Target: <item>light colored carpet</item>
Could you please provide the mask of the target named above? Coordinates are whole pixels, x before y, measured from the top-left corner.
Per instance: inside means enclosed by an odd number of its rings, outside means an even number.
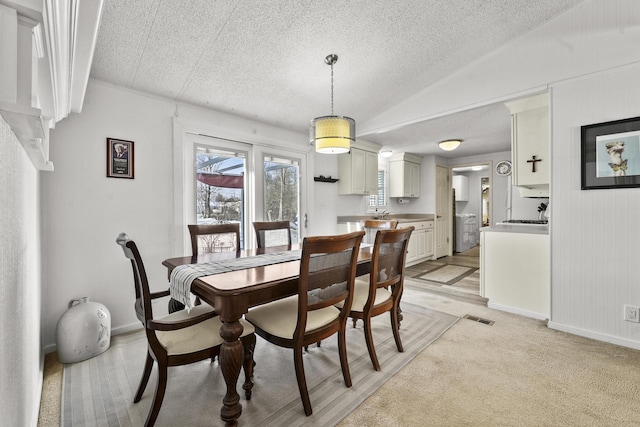
[[[447,284],[451,284],[456,282],[474,270],[472,268],[454,265],[446,265],[441,268],[431,271],[424,275],[420,276],[421,279],[427,280],[440,283]]]
[[[536,426],[640,426],[640,420],[640,351],[593,340],[549,329],[540,321],[488,308],[484,306],[453,300],[445,296],[423,291],[419,280],[406,278],[403,300],[460,316],[467,314],[495,321],[493,326],[463,319],[458,322],[340,423],[338,427],[377,426],[492,426]]]
[[[367,352],[361,324],[355,329],[348,327],[348,356],[353,384],[351,388],[345,387],[340,369],[336,337],[325,340],[320,348],[310,347],[304,359],[307,380],[314,414],[305,418],[296,383],[292,351],[271,345],[259,338],[256,348],[253,397],[249,402],[242,397],[243,414],[240,419],[240,426],[292,426],[296,425],[325,426],[335,425],[457,321],[458,317],[403,302],[403,319],[401,331],[405,352],[400,354],[395,346],[387,314],[374,318],[374,338],[382,372],[374,372]],[[142,400],[137,404],[132,403],[142,370],[146,351],[146,339],[140,332],[114,337],[110,349],[101,355],[80,363],[65,365],[63,377],[62,415],[61,426],[141,426],[146,418],[156,382],[156,374],[154,370]],[[224,391],[224,382],[217,363],[203,362],[170,369],[166,396],[156,426],[190,425],[221,425],[219,414]],[[244,378],[241,372],[238,391]]]

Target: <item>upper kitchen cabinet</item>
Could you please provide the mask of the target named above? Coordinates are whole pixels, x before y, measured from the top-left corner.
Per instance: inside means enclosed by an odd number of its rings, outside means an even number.
[[[422,158],[413,154],[405,153],[397,153],[390,157],[389,161],[390,185],[389,197],[420,197],[420,171]]]
[[[550,130],[549,107],[549,97],[548,93],[538,95],[506,103],[511,113],[512,133],[512,148],[513,184],[518,187],[522,197],[549,197],[550,167]]]
[[[381,147],[377,144],[359,140],[352,144],[349,153],[338,155],[338,173],[339,177],[338,186],[338,194],[343,195],[375,195],[378,191],[378,152]]]
[[[469,201],[468,181],[468,177],[464,175],[453,175],[452,178],[452,186],[455,191],[455,202],[465,201]]]

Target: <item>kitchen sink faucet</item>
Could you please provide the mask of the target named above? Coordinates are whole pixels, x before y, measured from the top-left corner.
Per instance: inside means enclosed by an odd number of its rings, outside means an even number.
[[[377,211],[376,214],[374,217],[374,219],[379,219],[383,220],[388,218],[389,212],[386,210],[384,210],[381,214],[377,214]]]

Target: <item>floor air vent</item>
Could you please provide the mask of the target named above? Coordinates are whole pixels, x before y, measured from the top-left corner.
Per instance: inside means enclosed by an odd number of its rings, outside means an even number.
[[[490,320],[467,314],[462,317],[465,319],[466,319],[484,324],[492,326],[495,322],[495,321]]]

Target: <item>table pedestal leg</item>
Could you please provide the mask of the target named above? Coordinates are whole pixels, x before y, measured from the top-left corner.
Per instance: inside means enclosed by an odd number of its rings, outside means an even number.
[[[242,333],[243,327],[239,320],[229,322],[223,322],[219,333],[224,340],[224,342],[221,346],[219,357],[222,373],[225,380],[227,390],[223,402],[223,406],[221,410],[221,418],[225,423],[226,426],[237,426],[237,421],[242,412],[242,407],[239,401],[239,396],[236,390],[236,386],[243,360],[243,345],[238,339]]]

